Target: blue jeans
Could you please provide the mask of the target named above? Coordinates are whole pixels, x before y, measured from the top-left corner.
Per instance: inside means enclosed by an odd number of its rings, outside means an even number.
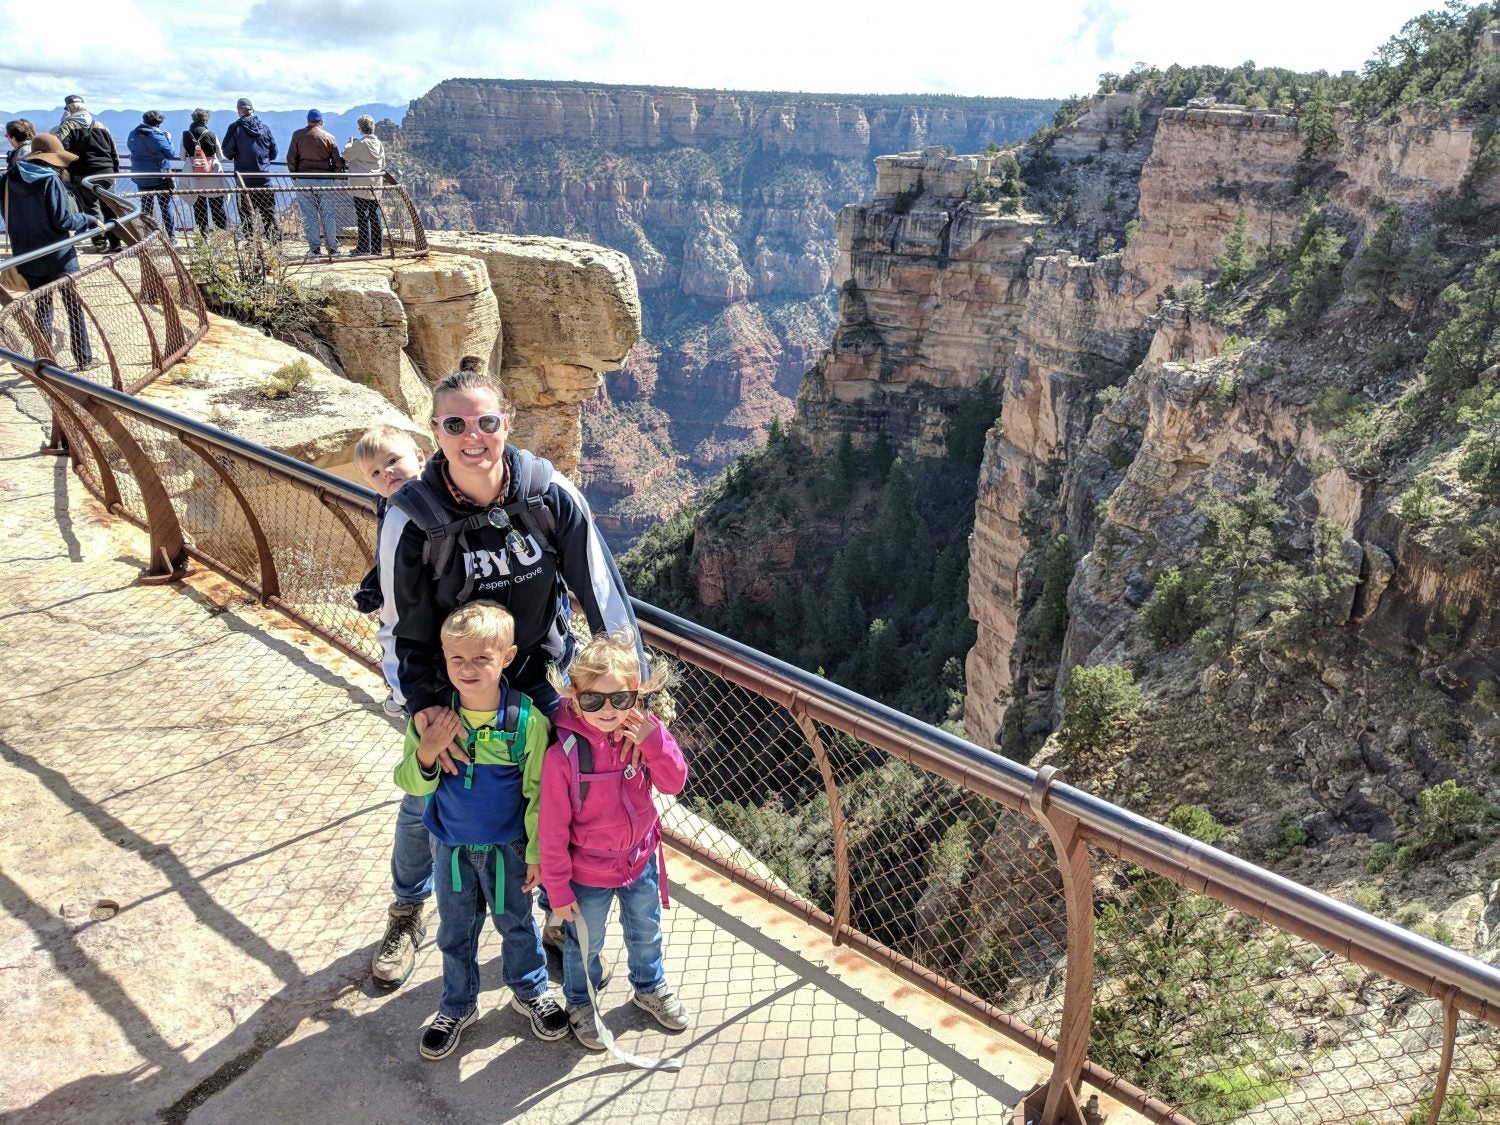
[[[303,222],[305,236],[311,250],[317,251],[324,245],[325,237],[329,252],[337,251],[337,227],[335,212],[337,196],[332,192],[299,190],[296,195]],[[307,189],[331,185],[335,182],[330,179],[297,178],[292,181],[293,186],[299,189]]]
[[[658,877],[658,857],[653,854],[642,874],[633,882],[622,888],[595,888],[576,883],[571,884],[581,913],[589,931],[589,971],[597,992],[600,980],[599,953],[603,944],[605,927],[611,902],[618,897],[621,923],[626,948],[630,983],[636,992],[650,992],[665,981],[662,956],[661,905]],[[581,949],[574,922],[565,925],[564,970],[563,989],[568,1008],[573,1008],[589,1002]]]
[[[443,989],[438,1011],[455,1019],[476,1010],[480,984],[478,945],[488,913],[502,939],[502,977],[518,998],[528,1000],[546,992],[548,981],[540,932],[532,917],[532,895],[521,893],[526,868],[523,839],[488,850],[473,851],[436,842],[435,859],[438,875],[434,885],[440,914],[437,944],[443,956]],[[503,900],[497,901],[497,852],[504,856]],[[456,851],[460,890],[454,891],[452,882],[453,858]]]
[[[405,794],[398,809],[391,863],[393,897],[398,905],[409,906],[425,902],[433,892],[433,855],[435,843],[422,819],[427,801],[427,797]]]

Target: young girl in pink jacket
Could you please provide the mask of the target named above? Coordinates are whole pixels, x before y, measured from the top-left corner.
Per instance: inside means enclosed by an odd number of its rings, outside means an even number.
[[[689,1014],[667,983],[662,964],[661,908],[664,898],[659,858],[661,827],[651,791],[677,795],[686,783],[687,767],[677,743],[660,720],[641,707],[641,696],[660,686],[656,681],[641,683],[641,665],[633,634],[626,629],[609,635],[596,635],[577,652],[569,668],[569,682],[552,678],[563,700],[555,719],[555,739],[543,758],[538,826],[542,879],[553,911],[565,922],[564,989],[573,1034],[591,1051],[607,1046],[597,1031],[589,987],[601,988],[599,955],[611,901],[618,898],[634,1003],[671,1031],[686,1028]],[[580,918],[587,932],[587,980],[578,931]]]

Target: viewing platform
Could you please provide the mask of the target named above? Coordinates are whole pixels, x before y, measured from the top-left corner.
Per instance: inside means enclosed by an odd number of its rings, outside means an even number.
[[[674,906],[665,915],[668,972],[693,1015],[688,1030],[669,1036],[630,1005],[617,926],[607,945],[620,969],[603,999],[607,1022],[629,1052],[682,1057],[680,1073],[643,1073],[574,1043],[533,1040],[499,979],[497,935],[484,938],[481,1014],[452,1058],[432,1064],[417,1056],[419,1031],[435,1010],[442,978],[433,918],[412,980],[395,992],[377,993],[370,984],[369,957],[384,925],[396,791],[389,781],[401,734],[379,705],[385,687],[373,673],[202,568],[179,587],[141,585],[147,537],[101,510],[63,460],[38,453],[48,415],[40,395],[18,374],[0,376],[0,519],[5,529],[2,669],[8,687],[0,754],[6,767],[0,849],[0,960],[8,982],[0,1008],[12,1030],[0,1092],[0,1119],[19,1122],[484,1120],[903,1121],[1010,1121],[1012,1105],[1051,1072],[1050,1063],[776,906],[672,851],[667,859]],[[1111,1123],[1144,1120],[1100,1097]]]

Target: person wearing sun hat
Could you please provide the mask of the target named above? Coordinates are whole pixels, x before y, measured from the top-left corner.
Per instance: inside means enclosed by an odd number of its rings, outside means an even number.
[[[41,133],[32,138],[30,154],[16,161],[3,177],[3,212],[13,254],[23,255],[100,225],[98,219],[74,210],[63,181],[65,170],[77,160],[52,133]],[[16,267],[30,291],[34,290],[80,269],[74,247],[69,244]],[[93,366],[93,356],[86,324],[75,294],[64,293],[64,302],[69,322],[71,348],[75,362],[82,367]],[[37,322],[44,336],[50,338],[53,319],[53,302],[50,294],[36,300]]]

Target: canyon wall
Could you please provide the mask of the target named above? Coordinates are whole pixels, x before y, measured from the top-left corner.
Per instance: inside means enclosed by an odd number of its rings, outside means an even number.
[[[761,441],[773,416],[789,417],[801,378],[825,347],[835,326],[836,212],[869,193],[873,155],[939,144],[970,150],[1023,137],[1051,118],[1056,102],[938,97],[903,98],[635,88],[565,83],[452,80],[414,101],[394,140],[396,158],[429,227],[585,238],[628,254],[640,287],[645,339],[582,417],[586,490],[611,538],[620,546],[685,502],[703,479]]]
[[[1302,217],[1302,186],[1316,176],[1351,245],[1358,245],[1388,206],[1440,200],[1456,192],[1473,158],[1474,125],[1463,119],[1421,115],[1385,126],[1337,120],[1337,139],[1321,162],[1305,162],[1295,117],[1235,107],[1145,110],[1134,154],[1107,125],[1121,110],[1102,97],[1054,145],[1054,197],[1083,202],[1072,225],[966,198],[971,183],[993,174],[994,157],[925,153],[880,158],[873,201],[844,209],[838,220],[840,308],[833,344],[806,377],[798,401],[798,427],[815,448],[828,452],[843,431],[866,445],[880,434],[910,456],[942,456],[955,390],[993,376],[1002,388],[1001,418],[987,441],[971,542],[969,605],[979,637],[967,660],[966,731],[979,743],[998,746],[1008,703],[1019,698],[1037,731],[1055,727],[1068,670],[1122,653],[1126,630],[1164,568],[1192,557],[1204,522],[1195,505],[1206,489],[1257,476],[1276,478],[1282,500],[1305,522],[1324,515],[1346,531],[1344,555],[1365,577],[1358,595],[1358,628],[1371,641],[1405,655],[1439,618],[1459,622],[1473,650],[1446,675],[1470,685],[1495,673],[1496,602],[1481,559],[1443,574],[1393,512],[1407,477],[1357,482],[1336,465],[1306,405],[1340,375],[1312,358],[1278,354],[1275,376],[1219,355],[1227,334],[1165,299],[1183,282],[1208,280],[1241,213],[1252,247],[1289,243]],[[1060,663],[1042,675],[1015,665],[1023,612],[1035,594],[1037,549],[1061,532],[1085,550],[1105,528],[1110,557],[1086,553],[1068,596],[1070,623]],[[1095,236],[1105,182],[1112,200],[1138,191],[1139,219],[1121,251],[1079,254]],[[1494,177],[1477,186],[1482,203],[1498,198]]]

